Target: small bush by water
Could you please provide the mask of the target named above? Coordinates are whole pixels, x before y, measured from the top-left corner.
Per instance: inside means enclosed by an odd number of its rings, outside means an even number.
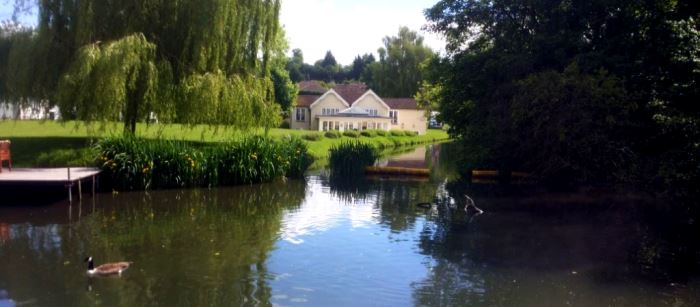
[[[285,176],[294,177],[301,176],[312,162],[306,146],[299,138],[290,138],[279,140],[256,136],[251,136],[235,141],[202,145],[188,142],[167,140],[150,140],[127,137],[117,137],[104,139],[95,146],[98,152],[98,165],[108,174],[114,189],[131,190],[229,185],[255,183],[268,181]]]
[[[323,137],[324,136],[320,133],[316,132],[315,133],[311,133],[303,135],[302,137],[304,140],[311,141],[317,141],[322,139]]]
[[[333,130],[325,132],[325,137],[330,138],[341,138],[342,136],[340,132],[335,130]]]
[[[350,138],[355,138],[359,137],[360,134],[356,131],[352,130],[348,130],[343,132],[343,136],[352,137]]]
[[[339,146],[330,148],[330,152],[329,161],[332,172],[338,174],[355,174],[364,171],[364,168],[371,165],[376,161],[378,154],[372,145],[356,141],[342,142]]]

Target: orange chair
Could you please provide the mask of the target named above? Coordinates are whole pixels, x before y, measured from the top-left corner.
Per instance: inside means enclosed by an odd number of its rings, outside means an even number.
[[[12,164],[10,146],[11,142],[8,140],[3,140],[1,141],[0,142],[0,172],[2,172],[2,165],[4,160],[7,160],[9,163],[9,169],[11,172],[12,168]]]

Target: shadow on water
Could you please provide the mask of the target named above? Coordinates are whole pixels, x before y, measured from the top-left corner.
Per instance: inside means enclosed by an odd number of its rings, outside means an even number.
[[[41,218],[17,215],[11,220],[5,215],[0,216],[0,259],[12,259],[0,264],[0,289],[7,289],[16,300],[36,299],[39,306],[72,306],[104,304],[122,306],[142,306],[155,304],[199,306],[224,305],[241,305],[270,301],[270,291],[266,260],[277,238],[282,212],[299,206],[305,196],[306,184],[303,180],[268,184],[207,190],[176,190],[145,193],[127,193],[111,196],[100,195],[93,205],[89,200],[68,207],[65,203],[47,207],[46,216],[56,214],[64,217],[41,223]],[[97,263],[126,260],[135,262],[122,278],[87,278],[82,260],[88,255],[92,255]]]

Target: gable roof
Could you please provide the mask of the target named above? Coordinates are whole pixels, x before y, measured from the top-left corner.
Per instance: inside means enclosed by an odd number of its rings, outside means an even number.
[[[411,109],[415,110],[418,109],[417,101],[415,99],[411,98],[383,98],[382,100],[392,109]]]
[[[317,103],[321,102],[326,96],[331,95],[335,95],[341,102],[341,103],[347,107],[350,107],[350,104],[340,95],[333,89],[329,90],[324,94],[320,96],[317,100],[309,105],[310,108],[314,106]]]
[[[391,109],[391,107],[387,104],[375,93],[371,90],[366,91],[361,97],[357,98],[353,103],[360,101],[362,99],[367,96],[371,96],[375,97],[380,104],[388,109]]]
[[[312,103],[316,101],[319,97],[322,97],[319,95],[298,95],[297,97],[296,106],[299,107],[310,107]]]
[[[310,80],[306,81],[302,81],[298,83],[299,89],[299,94],[312,95],[316,94],[320,95],[326,92],[327,90],[329,90],[322,86],[320,82],[316,80]]]
[[[339,84],[332,89],[337,93],[346,101],[350,103],[353,103],[365,93],[368,89],[367,84],[360,82],[355,83]]]

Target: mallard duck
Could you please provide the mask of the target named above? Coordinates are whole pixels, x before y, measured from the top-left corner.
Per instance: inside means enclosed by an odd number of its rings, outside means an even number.
[[[106,275],[121,274],[124,270],[128,269],[132,262],[122,262],[106,263],[96,267],[94,267],[93,258],[90,256],[85,259],[85,262],[88,262],[88,266],[87,273],[90,275]]]

